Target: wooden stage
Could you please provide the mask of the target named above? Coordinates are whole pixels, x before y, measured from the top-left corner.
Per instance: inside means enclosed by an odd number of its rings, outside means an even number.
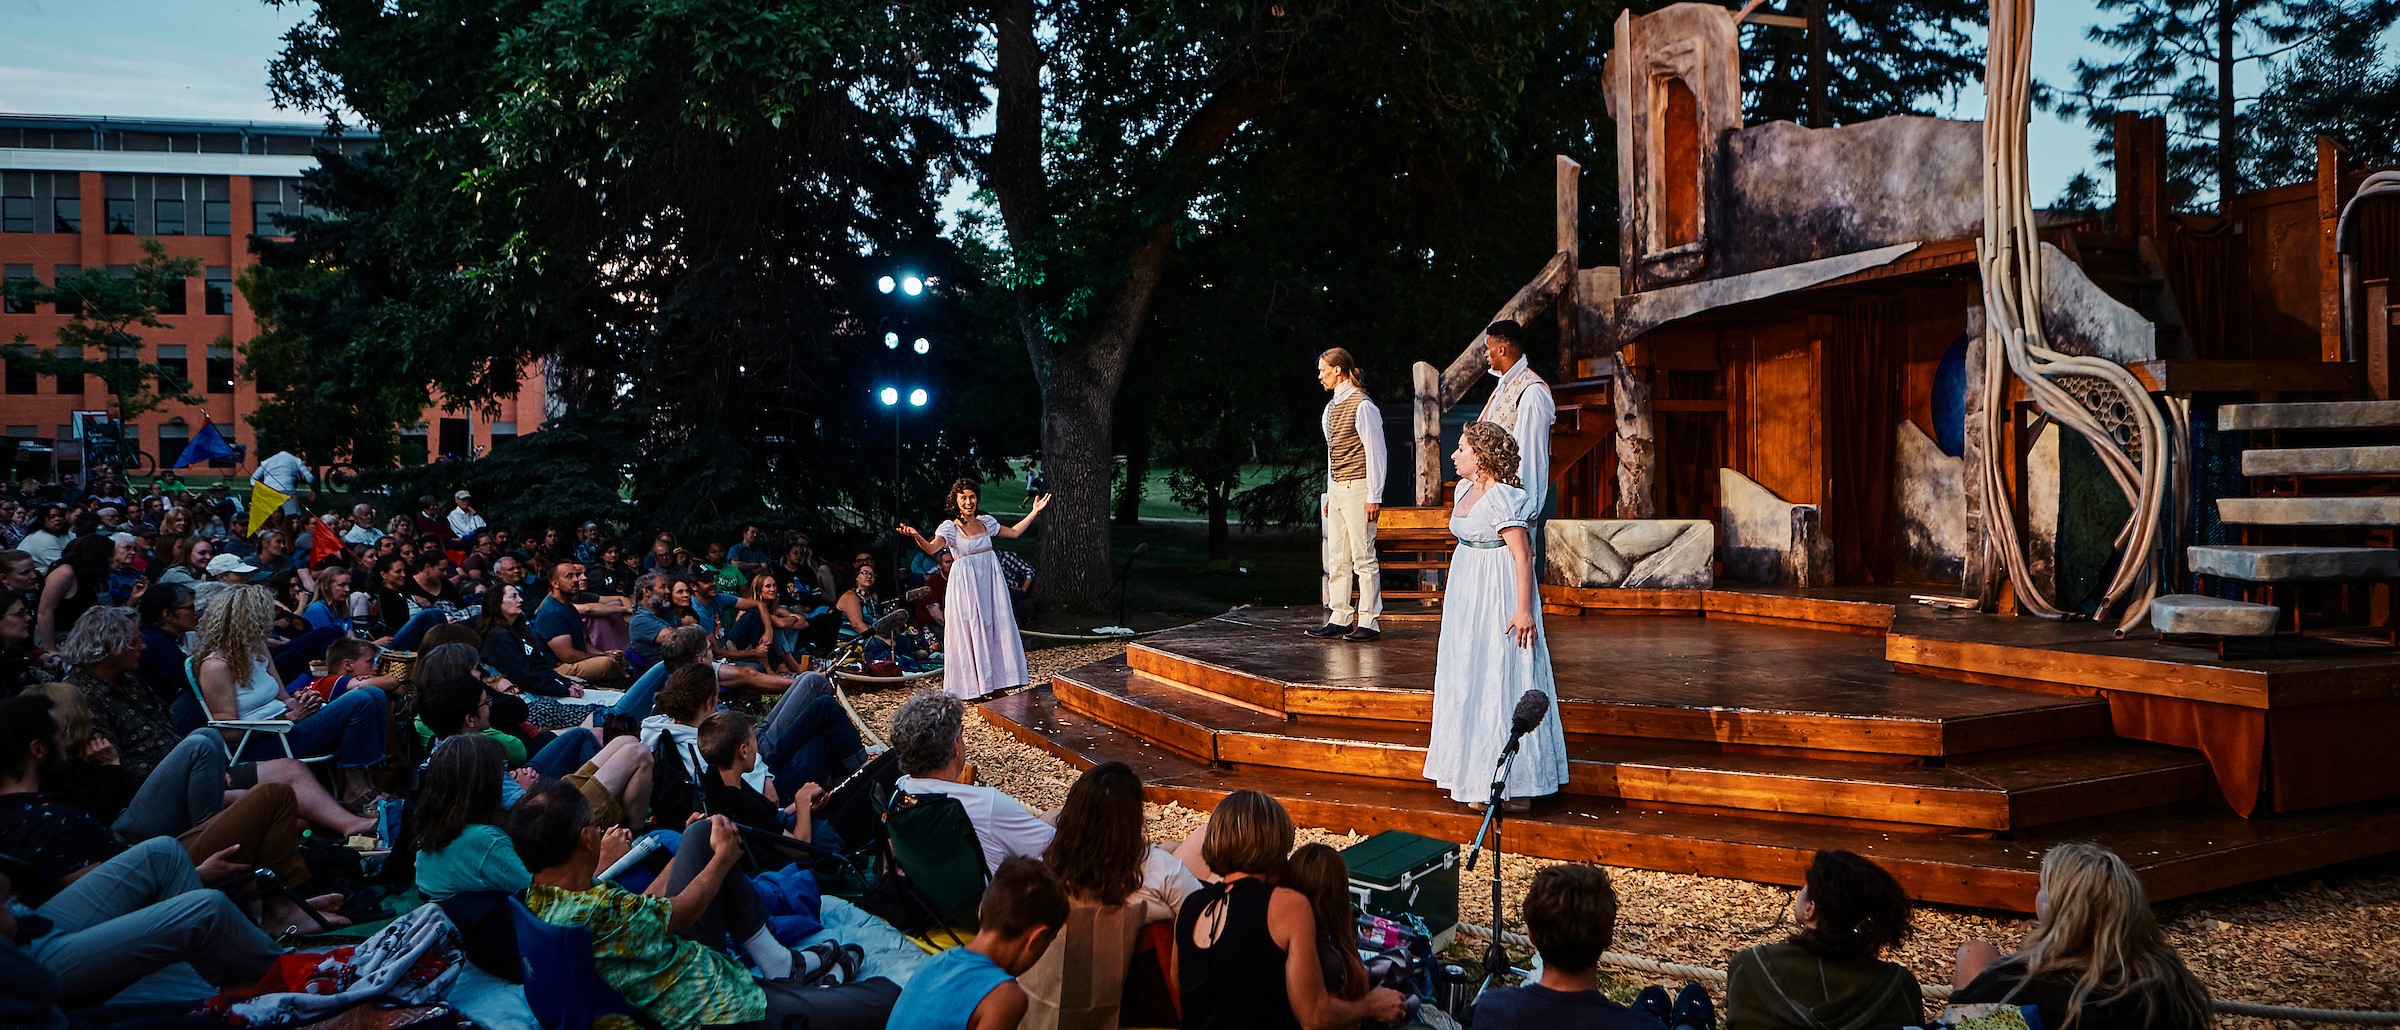
[[[2153,695],[2232,710],[2368,702],[2377,719],[2400,703],[2400,652],[2328,644],[2288,657],[2221,660],[2211,651],[2112,639],[2101,627],[1938,611],[1906,603],[1904,591],[1545,591],[1546,621],[1570,749],[1571,781],[1561,796],[1509,820],[1503,851],[1795,885],[1813,850],[1844,847],[1883,861],[1920,900],[2030,911],[2041,850],[2057,840],[2099,839],[2135,863],[2157,899],[2186,895],[2400,849],[2400,792],[2315,810],[2243,819],[2224,805],[2224,755],[2120,737],[2121,710]],[[1230,790],[1255,788],[1279,796],[1303,824],[1363,832],[1396,828],[1463,842],[1480,818],[1421,779],[1438,624],[1421,620],[1387,620],[1384,640],[1368,646],[1306,639],[1321,609],[1240,610],[1133,643],[1124,658],[1085,666],[979,708],[987,719],[1081,767],[1116,759],[1134,766],[1158,797],[1205,809]],[[2388,741],[2400,719],[2372,729]]]

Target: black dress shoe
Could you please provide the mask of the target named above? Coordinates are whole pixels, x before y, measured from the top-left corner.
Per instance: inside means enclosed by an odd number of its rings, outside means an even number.
[[[1350,627],[1340,625],[1329,622],[1316,629],[1305,631],[1305,635],[1315,638],[1324,639],[1330,639],[1342,637],[1350,631]]]
[[[1342,639],[1349,642],[1363,643],[1377,641],[1381,635],[1379,630],[1361,627],[1353,630],[1345,635]]]

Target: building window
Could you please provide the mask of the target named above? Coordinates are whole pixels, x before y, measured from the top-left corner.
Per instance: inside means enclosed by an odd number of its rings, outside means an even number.
[[[134,176],[114,174],[104,176],[105,196],[106,232],[110,234],[129,235],[137,233],[135,187]]]
[[[205,202],[205,221],[204,234],[210,236],[229,236],[231,231],[230,214],[230,201],[210,200]]]
[[[56,377],[57,391],[62,395],[80,395],[85,392],[84,376],[79,373],[67,373],[63,372]],[[58,347],[55,353],[59,359],[69,361],[81,360],[82,356],[80,347]]]
[[[236,369],[232,348],[224,345],[210,345],[207,352],[205,373],[207,392],[211,394],[230,394],[234,392]]]
[[[1660,172],[1659,249],[1664,250],[1699,242],[1701,234],[1700,148],[1702,144],[1700,122],[1695,94],[1684,80],[1676,78],[1661,81],[1659,101],[1663,153]]]
[[[494,421],[490,427],[491,447],[496,451],[503,443],[514,440],[517,436],[517,427],[515,421]]]
[[[160,426],[158,432],[158,445],[157,458],[161,468],[173,468],[181,460],[182,454],[189,442],[191,431],[182,418],[178,417]]]
[[[32,395],[38,393],[38,377],[25,362],[14,358],[13,353],[29,352],[29,348],[11,348],[12,356],[6,361],[5,384],[5,393],[9,395]]]
[[[73,316],[81,313],[81,301],[73,290],[68,288],[73,281],[81,277],[80,265],[61,264],[54,266],[53,284],[58,290],[53,307],[57,314]]]
[[[26,172],[0,173],[0,231],[15,233],[30,233],[35,231],[35,217],[34,174]]]
[[[188,350],[185,345],[162,344],[157,347],[157,357],[155,363],[163,369],[158,378],[158,388],[161,393],[180,393],[190,390],[190,380]]]
[[[402,430],[400,437],[400,445],[398,455],[403,465],[422,465],[427,461],[429,430],[427,423],[420,422]]]
[[[178,198],[162,198],[155,201],[154,208],[154,235],[163,236],[179,236],[185,234],[185,202]]]
[[[223,176],[209,176],[192,179],[189,184],[196,187],[197,197],[193,196],[194,190],[186,190],[186,198],[202,202],[203,234],[210,236],[227,236],[231,234],[229,179]]]
[[[11,264],[0,267],[0,292],[5,294],[5,301],[0,303],[0,311],[10,314],[28,314],[36,312],[34,302],[20,296],[22,291],[40,286],[32,265]]]
[[[230,268],[221,266],[205,268],[204,289],[204,313],[210,315],[231,315],[233,288]]]
[[[60,234],[77,234],[81,232],[80,177],[77,173],[56,173],[51,177],[52,193],[52,232]]]
[[[160,315],[185,315],[188,310],[188,281],[183,279],[175,279],[162,284],[158,310]]]

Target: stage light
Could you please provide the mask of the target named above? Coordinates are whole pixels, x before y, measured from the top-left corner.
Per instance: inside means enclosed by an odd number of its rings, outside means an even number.
[[[900,285],[902,292],[911,297],[918,296],[924,291],[924,281],[915,275],[907,275],[902,278]]]
[[[911,406],[916,407],[922,407],[927,403],[928,397],[927,392],[921,388],[911,389],[908,399]]]
[[[882,404],[886,406],[894,406],[899,402],[900,392],[894,387],[887,386],[880,389],[878,396]]]
[[[919,337],[914,340],[913,345],[914,353],[921,355],[929,354],[930,347],[929,340],[923,337]]]
[[[900,340],[899,335],[895,332],[888,331],[884,336],[884,343],[887,349],[897,350]]]
[[[894,278],[889,275],[883,275],[877,281],[877,287],[881,293],[888,294],[894,290],[896,284]]]

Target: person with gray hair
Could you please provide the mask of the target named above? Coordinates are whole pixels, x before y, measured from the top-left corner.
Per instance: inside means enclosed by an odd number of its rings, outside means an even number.
[[[376,527],[377,511],[371,503],[361,502],[354,505],[351,512],[352,527],[342,534],[342,540],[351,545],[372,547],[382,539],[385,533]]]
[[[92,607],[79,617],[60,646],[60,654],[69,670],[63,681],[80,692],[93,713],[97,739],[108,741],[133,782],[143,782],[181,738],[157,700],[157,695],[132,675],[144,650],[136,611],[128,607]]]
[[[964,703],[953,697],[936,691],[921,691],[910,698],[892,717],[889,732],[890,745],[903,775],[897,780],[898,789],[911,794],[945,795],[958,800],[973,825],[990,871],[996,871],[1003,860],[1016,855],[1040,859],[1055,835],[1055,813],[1036,814],[1005,792],[969,782],[964,744]]]

